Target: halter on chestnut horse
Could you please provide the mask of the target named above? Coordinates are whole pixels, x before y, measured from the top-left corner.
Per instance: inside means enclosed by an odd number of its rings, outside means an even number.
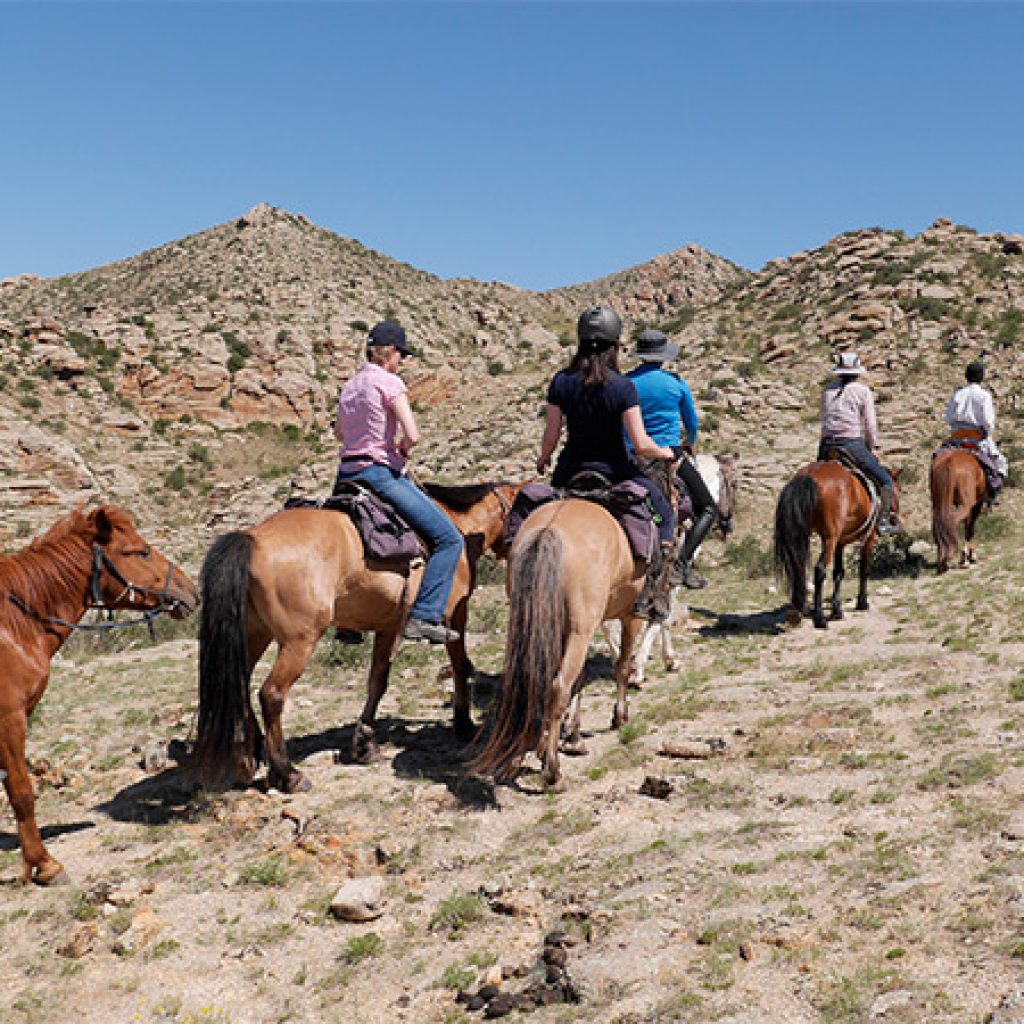
[[[831,619],[843,619],[840,590],[844,574],[843,551],[848,543],[860,544],[858,610],[868,610],[867,583],[871,552],[877,540],[876,523],[869,494],[863,483],[838,461],[813,462],[800,469],[780,493],[776,509],[774,539],[775,564],[788,586],[792,606],[787,617],[792,626],[800,623],[806,604],[806,573],[812,533],[822,539],[822,550],[814,569],[814,591],[813,620],[816,627],[824,629],[827,623],[822,607],[822,593],[829,563],[833,572],[833,591],[831,601]],[[898,512],[899,492],[897,472],[893,472],[894,482],[893,512]]]
[[[632,648],[645,622],[631,613],[645,580],[645,565],[636,562],[623,529],[606,509],[588,500],[570,499],[544,504],[531,514],[518,532],[509,556],[508,581],[510,612],[502,686],[492,711],[492,728],[486,743],[471,765],[475,771],[494,773],[499,781],[513,781],[527,752],[535,749],[543,762],[543,785],[557,790],[562,784],[558,753],[561,724],[572,704],[568,728],[568,742],[579,745],[579,697],[588,647],[597,628],[608,618],[622,621],[621,646],[614,666],[618,692],[611,727],[617,728],[628,720],[627,688]]]
[[[276,659],[259,692],[266,737],[269,784],[288,793],[306,785],[304,778],[289,762],[281,722],[286,696],[304,670],[319,639],[330,626],[374,632],[367,699],[353,733],[352,758],[363,763],[377,752],[374,725],[378,705],[387,688],[390,669],[423,569],[365,559],[360,536],[347,515],[316,509],[295,508],[277,513],[255,527],[223,535],[214,542],[205,559],[200,578],[203,599],[200,632],[199,714],[193,767],[206,786],[219,787],[251,782],[262,752],[262,739],[250,699],[251,672],[271,642],[279,644]],[[468,541],[447,605],[448,618],[460,633],[464,631],[468,601],[475,581],[475,563],[482,551],[500,546],[506,514],[520,485],[500,483],[468,488],[436,488],[433,493]],[[456,735],[467,740],[475,733],[470,708],[464,638],[448,645],[454,680],[453,710]]]
[[[22,880],[48,884],[60,876],[64,868],[45,850],[35,816],[35,801],[25,759],[25,744],[29,717],[41,698],[48,682],[52,657],[77,627],[82,616],[91,608],[108,610],[129,609],[144,613],[139,621],[148,621],[164,611],[180,619],[195,609],[197,591],[189,578],[139,535],[127,511],[115,506],[102,506],[89,513],[77,509],[18,554],[0,557],[0,660],[5,668],[0,680],[0,761],[7,793],[16,817],[23,862]]]
[[[964,522],[964,547],[960,552],[959,563],[961,567],[974,562],[976,557],[973,541],[976,523],[986,504],[988,491],[984,472],[977,458],[967,449],[955,447],[948,447],[940,450],[932,460],[929,481],[932,509],[932,531],[937,550],[937,572],[942,573],[948,570],[951,562],[958,558],[958,527]],[[984,436],[977,432],[976,439],[980,440]]]

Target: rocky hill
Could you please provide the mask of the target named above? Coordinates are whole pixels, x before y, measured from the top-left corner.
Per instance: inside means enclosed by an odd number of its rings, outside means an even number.
[[[887,459],[916,466],[939,435],[942,403],[968,358],[984,354],[1012,449],[1020,392],[1024,298],[1024,246],[1019,235],[983,235],[941,219],[916,237],[881,228],[850,232],[751,274],[693,244],[601,280],[541,293],[471,280],[443,280],[311,224],[302,216],[260,205],[239,219],[96,270],[51,280],[22,277],[0,282],[0,355],[7,371],[0,383],[0,543],[12,547],[78,500],[103,497],[129,504],[149,526],[166,528],[197,559],[214,528],[251,521],[274,508],[292,491],[323,491],[331,479],[334,456],[330,427],[336,390],[359,363],[367,326],[389,315],[405,323],[421,353],[407,368],[412,395],[428,440],[417,453],[420,473],[457,481],[530,473],[545,382],[568,355],[576,313],[587,302],[608,300],[625,314],[627,332],[658,323],[683,341],[681,369],[694,388],[704,421],[704,444],[742,451],[743,487],[759,530],[770,517],[754,510],[770,500],[783,477],[813,453],[818,392],[836,348],[856,347],[873,373]]]

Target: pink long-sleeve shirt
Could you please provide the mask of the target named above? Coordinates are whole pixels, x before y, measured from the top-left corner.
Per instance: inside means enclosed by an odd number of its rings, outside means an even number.
[[[874,450],[877,442],[877,424],[872,393],[866,384],[856,380],[845,382],[837,379],[826,386],[822,393],[821,406],[821,438],[863,439],[869,450]]]

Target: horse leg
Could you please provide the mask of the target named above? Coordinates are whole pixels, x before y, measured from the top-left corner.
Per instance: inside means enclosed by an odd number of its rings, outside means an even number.
[[[833,560],[833,590],[831,602],[831,619],[836,620],[842,620],[844,615],[841,603],[841,586],[845,573],[843,546],[837,544]]]
[[[59,880],[63,874],[63,866],[46,851],[35,816],[35,799],[25,757],[25,746],[27,731],[27,717],[23,710],[11,710],[0,717],[0,766],[5,770],[4,785],[15,816],[22,855],[22,870],[20,878],[23,883],[33,881],[45,885]]]
[[[679,588],[674,588],[670,595],[670,614],[661,627],[660,633],[662,644],[663,665],[666,671],[674,671],[677,667],[673,643],[672,627],[680,617],[680,612],[685,613],[687,607],[680,608],[678,602]]]
[[[368,681],[367,700],[356,724],[352,742],[352,758],[358,764],[369,764],[379,755],[379,749],[375,736],[374,727],[379,704],[387,690],[391,665],[398,643],[399,633],[378,631],[374,637]]]
[[[964,556],[965,560],[964,565],[977,563],[977,557],[974,542],[974,538],[976,523],[983,507],[983,501],[974,505],[971,509],[968,515],[965,526],[965,547]]]
[[[269,766],[268,785],[286,793],[309,790],[309,782],[290,764],[284,739],[281,719],[287,696],[292,686],[304,670],[315,645],[315,641],[302,638],[282,642],[276,660],[259,692],[259,696],[265,728],[266,752]]]
[[[458,739],[467,742],[473,738],[475,730],[470,709],[469,686],[469,678],[473,671],[473,666],[466,652],[465,633],[468,615],[468,599],[458,601],[451,615],[451,628],[459,634],[459,639],[446,645],[452,670],[453,688],[453,728]]]
[[[641,625],[637,631],[642,630],[642,635],[639,645],[630,659],[631,667],[629,685],[638,690],[642,688],[645,681],[646,664],[650,657],[655,640],[662,627],[662,623],[646,622],[640,619]],[[625,626],[620,624],[620,643],[613,653],[614,664],[618,665],[622,655],[622,651],[627,649],[626,631]]]
[[[874,534],[861,546],[859,564],[859,584],[856,609],[860,611],[865,611],[869,609],[867,590],[868,577],[871,555],[876,539]]]
[[[659,624],[646,624],[643,620],[629,616],[622,621],[622,644],[619,656],[615,665],[615,674],[617,685],[617,697],[611,724],[612,730],[617,730],[628,721],[629,713],[627,697],[627,691],[631,678],[632,651],[641,630],[646,625],[648,626],[644,640],[652,634],[652,628],[668,629],[667,622]]]
[[[827,573],[827,567],[832,560],[835,549],[835,539],[823,537],[821,554],[815,565],[814,572],[813,622],[815,627],[822,629],[827,628],[827,621],[824,615],[822,606],[824,585]]]
[[[560,749],[562,753],[572,756],[584,756],[588,751],[581,734],[581,700],[582,690],[585,683],[586,673],[585,667],[580,673],[573,686],[569,705],[562,723]]]
[[[552,684],[542,742],[542,782],[546,789],[557,792],[564,790],[564,784],[559,765],[558,748],[560,737],[560,727],[570,701],[574,685],[583,671],[589,638],[573,631],[568,638],[559,670]]]

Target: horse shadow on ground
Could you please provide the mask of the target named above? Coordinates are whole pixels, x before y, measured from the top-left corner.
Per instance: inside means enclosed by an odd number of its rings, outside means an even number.
[[[44,841],[52,841],[64,835],[72,834],[94,828],[96,824],[90,821],[80,821],[56,825],[45,825],[40,827],[40,832]],[[19,840],[16,832],[0,832],[0,852],[9,852],[19,849]]]
[[[690,606],[689,611],[691,618],[699,618],[706,621],[699,627],[698,632],[703,637],[720,637],[726,635],[779,635],[786,632],[786,623],[789,606],[783,605],[778,608],[748,613],[720,613],[709,609]]]
[[[199,788],[188,773],[188,747],[182,740],[172,740],[168,747],[168,758],[176,764],[126,787],[118,792],[109,800],[97,805],[95,809],[118,821],[150,825],[165,825],[175,822],[199,820],[200,801],[196,799]]]

